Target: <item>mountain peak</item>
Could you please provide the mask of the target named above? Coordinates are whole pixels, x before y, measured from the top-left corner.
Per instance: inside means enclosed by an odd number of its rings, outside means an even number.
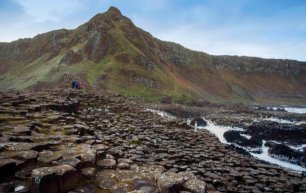
[[[122,15],[120,10],[117,8],[112,6],[108,9],[107,13],[108,13],[121,16]]]

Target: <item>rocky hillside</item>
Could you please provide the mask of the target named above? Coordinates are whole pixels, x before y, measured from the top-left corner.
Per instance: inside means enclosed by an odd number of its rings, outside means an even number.
[[[99,87],[104,88],[130,96],[135,96],[145,98],[149,100],[155,100],[164,95],[170,95],[177,99],[204,98],[211,101],[224,102],[224,101],[241,102],[290,103],[297,104],[306,103],[306,63],[289,60],[280,60],[231,56],[214,56],[189,50],[175,43],[160,41],[148,33],[136,27],[131,20],[121,14],[118,9],[112,7],[106,12],[95,16],[88,22],[73,30],[62,29],[38,35],[31,39],[22,39],[9,43],[0,43],[0,90],[14,90],[34,89],[45,87],[68,87],[72,79],[81,79],[89,88]]]

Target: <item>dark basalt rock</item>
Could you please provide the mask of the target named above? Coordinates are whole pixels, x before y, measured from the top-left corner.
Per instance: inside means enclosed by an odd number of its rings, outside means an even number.
[[[67,192],[72,189],[76,186],[80,176],[76,169],[75,170],[72,166],[66,165],[59,165],[61,166],[45,167],[36,169],[32,171],[32,193],[40,192],[49,193],[63,193]]]
[[[243,155],[250,156],[252,155],[247,151],[244,149],[240,147],[235,146],[235,145],[232,144],[228,146],[229,148]]]
[[[201,117],[197,117],[197,118],[192,119],[190,123],[190,125],[193,125],[194,127],[195,123],[196,122],[198,123],[196,124],[200,127],[204,127],[207,126],[207,122],[202,118]]]
[[[253,151],[258,152],[258,149],[254,149],[255,148],[260,148],[262,145],[262,140],[260,138],[256,137],[252,137],[249,139],[243,136],[241,136],[241,132],[240,131],[236,131],[230,130],[231,131],[226,131],[224,134],[224,138],[230,143],[234,143],[240,146],[251,148],[252,148],[255,150],[250,149],[250,151]]]
[[[225,135],[223,135],[227,142],[232,143],[241,139],[243,139],[243,137],[241,136],[239,131],[235,131],[229,130],[231,131],[227,131],[223,134]]]
[[[0,185],[0,192],[3,193],[28,193],[29,191],[29,189],[27,185],[23,182],[18,181],[14,181],[14,182],[5,183]]]
[[[274,122],[266,122],[262,121],[264,122],[253,123],[251,126],[245,127],[246,131],[246,133],[252,136],[256,136],[255,135],[264,140],[272,140],[286,142],[293,145],[304,144],[306,144],[306,126],[302,125],[284,124],[282,124]]]
[[[0,181],[4,180],[4,176],[5,177],[12,175],[13,175],[17,168],[16,162],[17,162],[16,160],[12,159],[0,159]]]
[[[298,164],[302,166],[302,167],[306,167],[306,154],[303,152],[297,151],[291,148],[286,145],[282,144],[278,144],[274,143],[274,144],[269,143],[266,145],[270,145],[271,147],[268,151],[271,156],[279,158],[288,162]]]
[[[78,114],[80,107],[80,101],[76,101],[78,102],[71,102],[63,104],[50,104],[46,107],[49,109],[56,111],[65,112],[71,114],[73,113]]]
[[[31,178],[32,172],[32,171],[38,167],[35,166],[31,166],[23,168],[15,173],[15,175],[18,179],[23,180],[27,180]]]

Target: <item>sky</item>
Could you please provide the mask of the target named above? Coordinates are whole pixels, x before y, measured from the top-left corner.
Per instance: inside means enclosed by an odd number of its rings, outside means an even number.
[[[120,9],[123,15],[128,17],[139,27],[149,32],[154,36],[162,40],[175,42],[193,50],[201,51],[215,55],[241,55],[271,58],[293,59],[306,61],[306,0],[0,0],[0,42],[9,42],[21,38],[28,38],[49,31],[62,28],[73,29],[86,22],[95,15],[106,11],[111,5]]]

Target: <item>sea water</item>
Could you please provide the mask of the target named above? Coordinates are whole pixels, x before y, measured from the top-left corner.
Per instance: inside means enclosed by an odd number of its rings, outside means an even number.
[[[283,161],[277,159],[270,156],[268,152],[269,147],[264,146],[264,145],[266,141],[263,140],[263,144],[261,148],[263,152],[259,154],[250,152],[251,155],[256,158],[279,166],[297,171],[302,172],[306,172],[306,168],[304,168],[298,165],[293,164]],[[218,138],[220,142],[225,144],[229,144],[223,136],[225,132],[230,130],[243,131],[243,129],[238,127],[222,126],[216,124],[212,121],[210,120],[206,120],[208,124],[204,127],[198,127],[198,129],[203,129],[207,130]],[[160,116],[171,120],[175,119],[175,116],[173,116],[165,112],[157,110],[147,109],[149,111],[157,114]],[[303,145],[294,147],[295,146],[290,146],[291,148],[296,149],[300,149],[306,146],[306,144]],[[187,119],[186,121],[189,125],[191,120],[192,119]],[[248,148],[240,147],[243,148],[249,153]],[[283,120],[279,122],[285,122],[289,123],[289,121],[285,121]],[[244,136],[248,138],[251,136]],[[275,142],[278,143],[282,143],[280,142]],[[276,119],[271,119],[274,120]]]

